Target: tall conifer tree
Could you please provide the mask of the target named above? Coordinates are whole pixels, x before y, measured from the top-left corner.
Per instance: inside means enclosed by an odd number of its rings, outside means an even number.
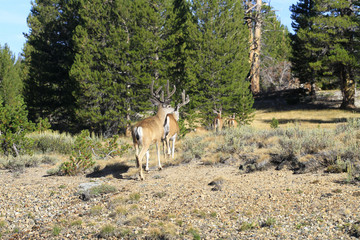
[[[292,63],[292,70],[295,76],[298,77],[301,83],[305,83],[308,82],[312,85],[311,92],[314,97],[315,94],[315,84],[318,74],[314,69],[310,67],[310,63],[316,61],[318,57],[319,53],[318,49],[314,48],[305,48],[306,42],[307,41],[303,41],[307,38],[307,32],[311,31],[313,24],[312,20],[317,14],[315,9],[315,5],[314,0],[300,0],[296,5],[292,5],[290,9],[292,13],[291,17],[293,21],[292,26],[296,34],[291,35],[292,41],[292,55],[291,59]]]
[[[27,43],[24,51],[28,74],[25,80],[25,98],[29,111],[29,118],[34,121],[39,117],[43,118],[47,117],[54,128],[69,131],[74,118],[75,100],[73,96],[73,91],[77,88],[76,83],[71,80],[69,76],[69,72],[74,60],[74,52],[72,39],[75,28],[78,24],[78,19],[77,10],[79,1],[75,0],[34,0],[32,7],[31,12],[28,18],[28,24],[30,28],[30,33],[26,35]]]
[[[82,23],[76,30],[76,41],[77,51],[76,60],[71,71],[71,76],[79,82],[80,88],[77,97],[78,108],[77,115],[82,126],[100,134],[108,136],[124,130],[128,120],[133,119],[137,114],[149,109],[150,105],[149,98],[149,87],[152,80],[161,81],[162,65],[159,60],[159,53],[162,48],[162,44],[160,31],[162,27],[160,18],[161,8],[157,3],[143,0],[136,1],[124,0],[117,0],[106,2],[99,0],[85,1],[80,14]]]
[[[7,45],[3,47],[0,46],[0,99],[4,105],[14,106],[19,104],[19,99],[22,99],[23,86],[22,75],[22,70],[21,59],[16,59],[12,53]]]
[[[244,13],[242,5],[237,1],[201,1],[194,1],[194,12],[198,26],[198,30],[201,35],[200,43],[197,49],[196,62],[192,68],[198,80],[198,94],[197,99],[201,104],[201,109],[208,124],[213,117],[211,113],[215,105],[222,106],[224,112],[230,114],[237,113],[237,115],[248,116],[251,112],[253,102],[251,93],[249,90],[249,82],[245,81],[250,66],[248,60],[248,49],[248,29],[243,25]]]

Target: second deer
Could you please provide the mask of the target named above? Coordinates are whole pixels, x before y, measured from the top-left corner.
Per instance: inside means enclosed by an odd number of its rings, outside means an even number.
[[[190,100],[188,94],[185,99],[185,90],[183,90],[182,95],[182,103],[177,105],[174,112],[167,115],[165,119],[164,126],[164,138],[163,140],[164,154],[166,157],[166,151],[167,149],[167,154],[174,158],[174,154],[175,146],[176,139],[179,134],[180,130],[178,123],[179,119],[179,109],[183,106],[187,104]],[[170,148],[170,141],[172,141],[172,148]]]
[[[238,122],[237,122],[235,117],[235,113],[234,112],[233,116],[228,119],[228,127],[231,128],[236,128],[238,126]]]

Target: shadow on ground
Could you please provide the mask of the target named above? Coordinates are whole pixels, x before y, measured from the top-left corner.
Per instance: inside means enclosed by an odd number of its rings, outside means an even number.
[[[315,109],[313,110],[328,109],[337,109],[340,107],[342,100],[340,96],[338,96],[342,94],[334,94],[331,96],[324,94],[316,93],[315,98],[311,97],[309,92],[305,89],[298,88],[300,89],[289,89],[280,91],[276,91],[267,93],[263,93],[259,95],[254,97],[254,102],[253,107],[258,110],[278,111],[299,110],[305,109],[308,110]],[[358,111],[359,109],[354,110]]]
[[[97,170],[91,173],[86,175],[86,177],[91,178],[98,178],[105,177],[111,175],[115,178],[120,179],[124,179],[122,175],[128,171],[130,167],[123,163],[114,163],[116,164],[111,164],[107,165],[102,169],[101,170]]]
[[[296,119],[296,121],[293,120],[295,119],[278,119],[279,124],[285,124],[297,122],[302,123],[322,124],[342,123],[348,122],[347,121],[347,119],[345,118],[334,118],[330,120],[311,119]],[[271,120],[262,120],[262,122],[270,124],[273,121]]]

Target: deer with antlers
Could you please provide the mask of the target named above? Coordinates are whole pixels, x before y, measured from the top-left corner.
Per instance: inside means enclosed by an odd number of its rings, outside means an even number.
[[[221,118],[222,108],[221,106],[219,110],[217,110],[216,106],[215,108],[214,110],[213,108],[213,112],[218,115],[214,118],[213,124],[214,128],[217,132],[222,130],[223,124],[223,119]]]
[[[175,146],[176,139],[180,131],[178,123],[179,117],[179,109],[190,101],[188,94],[186,98],[185,97],[185,90],[183,90],[182,95],[182,103],[177,105],[174,112],[167,115],[165,119],[164,126],[164,137],[163,142],[164,152],[164,156],[166,156],[166,148],[167,150],[167,154],[174,158],[174,154]],[[170,141],[172,141],[172,148],[170,148]]]
[[[229,128],[236,128],[238,126],[238,122],[237,122],[235,117],[235,113],[233,113],[233,116],[228,119],[228,124]]]
[[[149,154],[148,150],[151,144],[154,143],[156,144],[157,155],[159,168],[161,171],[162,167],[160,160],[160,143],[164,135],[164,124],[167,114],[174,112],[174,108],[170,106],[170,97],[174,94],[176,90],[176,85],[171,93],[169,87],[169,80],[167,83],[167,95],[164,100],[164,91],[162,91],[160,95],[159,93],[162,88],[163,87],[159,87],[155,93],[153,90],[154,82],[153,80],[150,88],[152,97],[151,95],[150,101],[155,105],[158,106],[158,110],[155,116],[149,117],[137,123],[132,129],[132,134],[133,142],[136,152],[136,165],[139,169],[139,175],[141,180],[144,180],[143,172],[142,167],[142,160],[145,154],[147,158],[145,171],[149,170],[148,166]],[[142,147],[139,153],[139,148],[140,144]]]

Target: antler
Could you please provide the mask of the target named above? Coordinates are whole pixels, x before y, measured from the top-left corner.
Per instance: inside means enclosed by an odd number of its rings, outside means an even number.
[[[154,81],[153,79],[150,87],[151,92],[151,96],[152,95],[150,99],[154,104],[160,104],[164,101],[161,101],[161,95],[160,97],[159,93],[162,88],[162,86],[160,86],[154,93],[153,89],[154,85]],[[162,95],[163,97],[163,93],[162,91]]]
[[[176,86],[174,84],[174,88],[172,92],[170,94],[169,85],[169,81],[167,81],[166,92],[167,90],[167,96],[168,97],[164,98],[164,92],[165,91],[161,91],[162,88],[162,86],[158,88],[154,93],[153,89],[154,85],[154,79],[150,87],[152,97],[150,99],[154,104],[158,104],[169,103],[170,99],[170,97],[174,94],[176,90]],[[161,92],[161,93],[159,95],[160,90]]]
[[[185,90],[183,90],[182,95],[182,103],[177,105],[177,110],[179,110],[179,108],[187,104],[188,102],[189,104],[190,99],[188,94],[186,97],[185,99],[185,97],[186,93],[185,95]]]
[[[175,93],[176,89],[176,87],[174,84],[174,88],[172,92],[170,94],[169,84],[169,80],[167,80],[167,96],[165,101],[169,101],[171,96]]]
[[[218,111],[216,106],[215,104],[213,111],[215,114],[221,114],[222,110],[222,106],[221,105]]]

